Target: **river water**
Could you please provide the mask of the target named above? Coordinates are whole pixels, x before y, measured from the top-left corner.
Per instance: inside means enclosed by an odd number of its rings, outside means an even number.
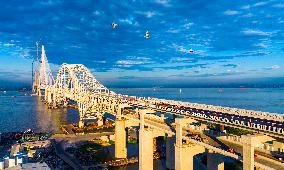
[[[155,97],[167,99],[200,103],[217,105],[256,110],[284,114],[284,88],[250,88],[246,89],[232,88],[216,89],[218,88],[183,88],[181,89],[175,88],[117,88],[112,90],[118,93],[140,96],[151,97]],[[16,131],[20,131],[31,128],[38,132],[52,132],[54,133],[59,132],[60,125],[68,123],[77,122],[79,118],[78,111],[72,108],[56,109],[48,109],[46,105],[41,102],[38,97],[34,96],[26,95],[22,92],[8,91],[6,93],[0,92],[0,132]]]

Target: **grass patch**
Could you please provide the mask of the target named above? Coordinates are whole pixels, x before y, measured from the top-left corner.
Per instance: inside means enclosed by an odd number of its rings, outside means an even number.
[[[227,127],[226,128],[225,127],[226,133],[239,136],[243,135],[252,134],[253,134],[253,132],[246,130],[235,128],[231,127]]]
[[[109,140],[109,144],[113,145],[114,144],[116,143],[112,140]]]
[[[128,141],[129,144],[133,144],[138,143],[138,140],[135,138],[129,138]]]
[[[78,158],[82,164],[87,166],[94,163],[105,162],[112,160],[111,156],[110,155],[105,148],[100,142],[99,140],[94,140],[96,141],[91,141],[85,142],[78,146],[75,152],[75,156],[77,160]]]

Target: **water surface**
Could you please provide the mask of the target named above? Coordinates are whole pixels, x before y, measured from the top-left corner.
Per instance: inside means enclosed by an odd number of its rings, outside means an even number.
[[[182,88],[180,93],[180,88],[116,88],[114,89],[110,89],[118,93],[140,96],[151,97],[155,97],[183,101],[184,101],[225,106],[248,109],[272,112],[284,114],[284,88],[250,88],[246,89],[232,88],[219,89],[215,88]],[[12,91],[7,91],[7,93],[0,92],[0,132],[17,131],[21,131],[31,127],[36,131],[54,132],[55,133],[60,131],[60,125],[68,123],[77,122],[79,118],[78,111],[72,108],[56,109],[48,109],[47,106],[40,101],[39,97],[26,95],[25,93]]]

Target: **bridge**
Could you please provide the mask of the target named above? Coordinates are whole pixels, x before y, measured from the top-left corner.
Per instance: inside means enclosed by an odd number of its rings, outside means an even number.
[[[139,169],[144,170],[153,169],[153,138],[160,136],[167,136],[167,168],[179,170],[186,169],[193,169],[193,157],[200,153],[207,152],[207,161],[210,169],[224,169],[224,163],[222,156],[228,156],[243,162],[243,170],[251,170],[255,167],[262,169],[276,169],[278,168],[269,167],[259,162],[254,161],[254,144],[261,135],[252,135],[242,136],[243,140],[243,157],[236,155],[219,148],[214,147],[206,143],[187,137],[188,131],[188,126],[195,121],[208,122],[253,131],[262,134],[268,135],[279,138],[284,138],[283,124],[284,116],[279,114],[240,109],[170,100],[131,96],[116,93],[108,89],[97,80],[87,67],[81,64],[62,64],[58,71],[55,79],[53,79],[47,60],[43,46],[39,77],[35,79],[33,87],[35,93],[43,97],[49,107],[63,106],[67,106],[69,101],[73,101],[78,105],[79,115],[80,118],[78,123],[79,127],[83,127],[85,118],[90,114],[96,116],[99,125],[102,124],[102,118],[105,112],[112,114],[116,117],[115,124],[115,158],[127,158],[126,141],[126,133],[125,128],[132,126],[139,126]],[[165,113],[173,114],[175,122],[170,124],[165,121]]]

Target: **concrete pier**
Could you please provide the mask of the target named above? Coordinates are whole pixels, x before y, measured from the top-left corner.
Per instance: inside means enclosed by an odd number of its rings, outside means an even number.
[[[98,126],[103,126],[103,115],[102,114],[98,114],[97,117],[97,122]]]
[[[254,151],[253,140],[253,136],[249,135],[245,136],[246,135],[242,135],[242,138],[241,136],[243,143],[243,170],[254,170]]]
[[[115,158],[127,158],[127,154],[126,141],[126,132],[125,128],[126,128],[125,124],[125,120],[116,120],[115,123]]]
[[[83,128],[84,126],[84,122],[80,117],[79,123],[78,121],[78,126],[79,128]]]
[[[198,145],[192,144],[183,144],[182,146],[176,145],[175,146],[175,170],[193,170],[193,160],[194,156],[205,151],[204,147]]]
[[[52,99],[51,92],[49,91],[47,91],[47,100],[48,104],[51,104],[52,103]]]
[[[202,146],[197,145],[193,144],[183,144],[182,139],[182,128],[189,120],[190,119],[181,118],[177,118],[175,119],[176,125],[176,135],[175,154],[175,170],[193,170],[193,157],[197,154],[204,152],[205,152],[205,148]]]
[[[153,170],[153,133],[151,129],[147,128],[143,128],[139,130],[139,170]]]
[[[147,110],[138,110],[138,111],[140,114],[140,118],[139,141],[139,170],[153,170],[153,154],[154,150],[153,149],[154,146],[153,141],[154,136],[153,132],[154,131],[149,128],[145,128],[145,115],[147,112]]]

